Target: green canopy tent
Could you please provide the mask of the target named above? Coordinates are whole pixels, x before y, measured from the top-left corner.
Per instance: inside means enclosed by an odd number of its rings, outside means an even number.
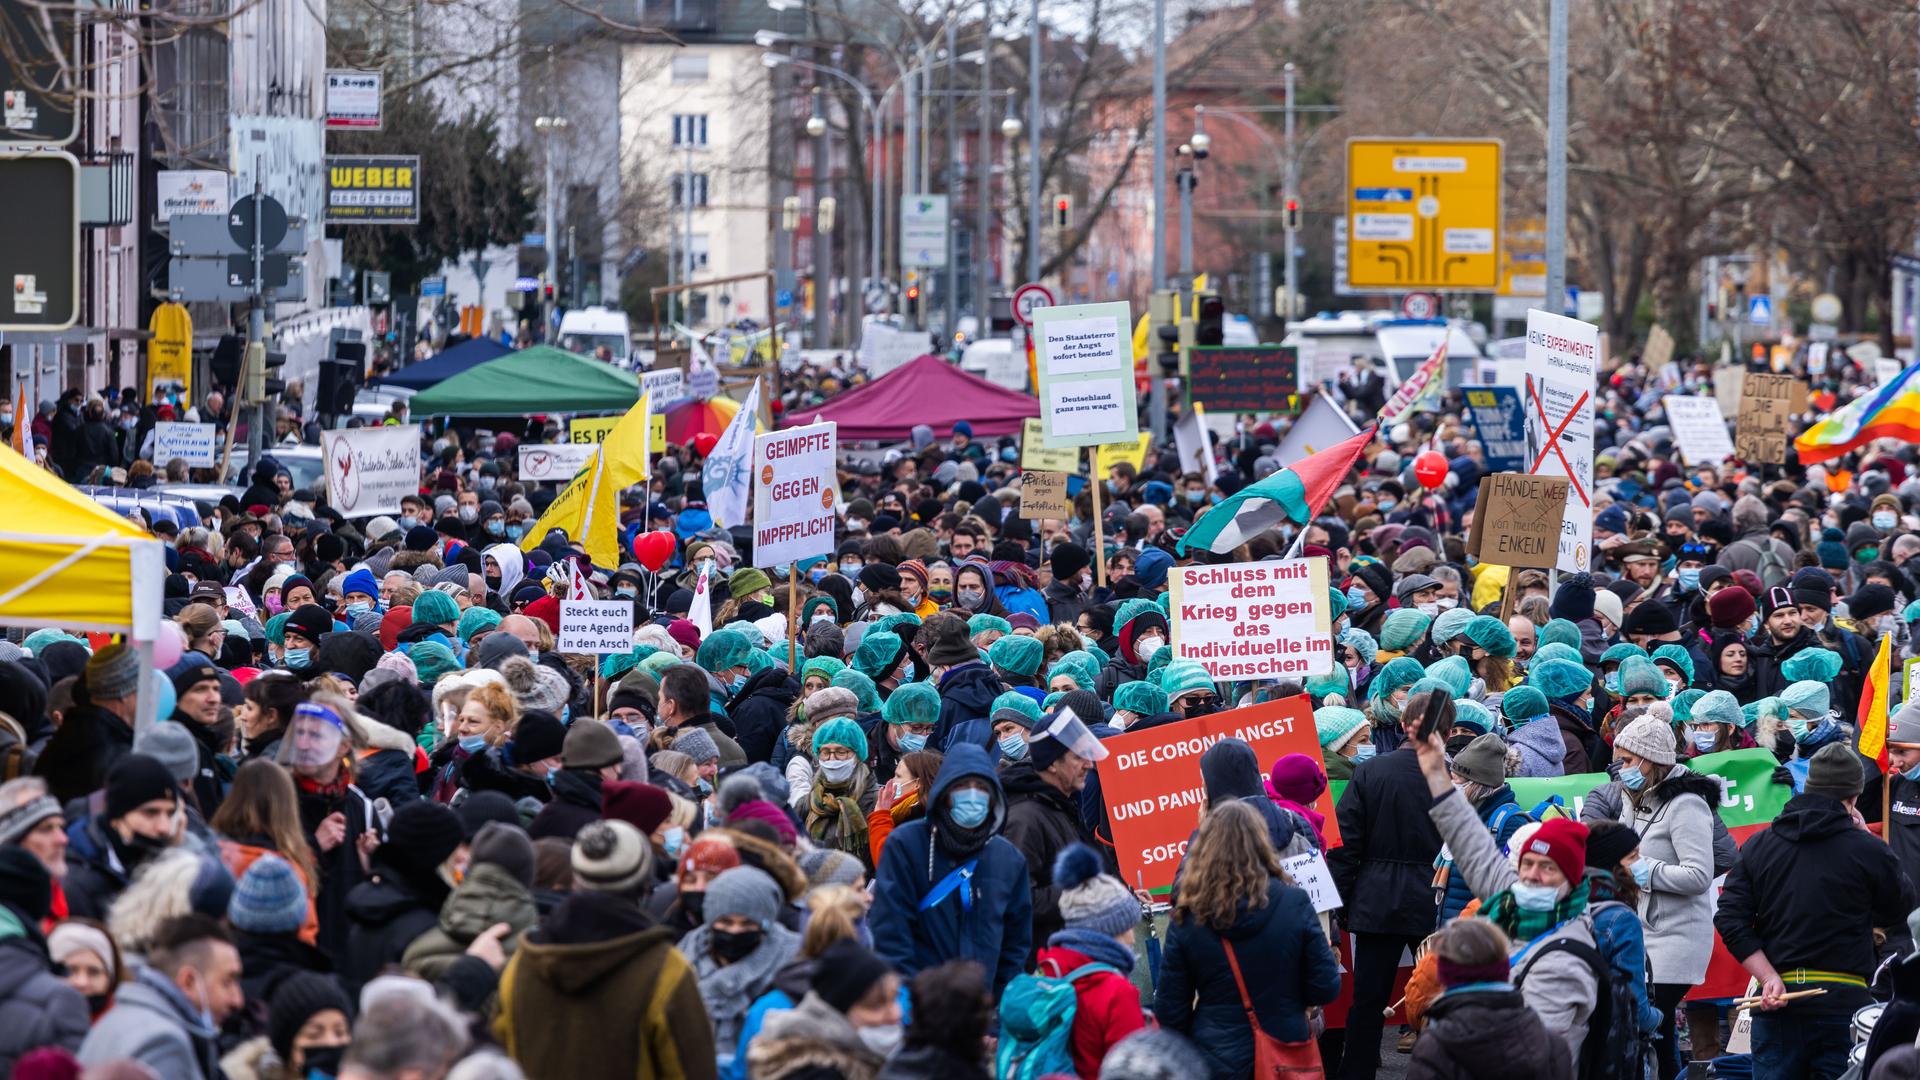
[[[418,417],[489,417],[557,413],[619,412],[630,408],[641,396],[637,377],[598,360],[545,345],[535,345],[480,364],[413,396],[408,403],[411,414]]]

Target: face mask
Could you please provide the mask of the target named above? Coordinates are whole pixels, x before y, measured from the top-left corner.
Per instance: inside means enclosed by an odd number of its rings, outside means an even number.
[[[1204,501],[1207,493],[1203,490],[1190,490],[1185,493],[1186,500],[1190,504],[1198,504]]]
[[[735,677],[726,685],[730,695],[737,695],[744,687],[747,681],[747,676],[743,674]]]
[[[1905,778],[1911,781],[1920,782],[1920,764],[1916,764],[1913,768],[1904,771],[1900,774]]]
[[[753,953],[759,946],[764,936],[764,931],[760,929],[745,931],[726,931],[710,928],[709,933],[712,951],[716,958],[730,963],[740,961]]]
[[[1890,511],[1882,511],[1872,514],[1872,523],[1875,528],[1885,531],[1893,529],[1897,523],[1897,515]]]
[[[1787,726],[1795,741],[1804,739],[1810,730],[1811,726],[1809,721],[1795,716],[1790,716],[1787,721]]]
[[[1151,658],[1159,648],[1165,644],[1165,639],[1158,635],[1148,635],[1140,639],[1136,644],[1136,655]]]
[[[977,609],[983,604],[985,596],[984,591],[979,589],[961,589],[957,594],[959,602],[962,606],[970,609]]]
[[[344,611],[349,620],[357,619],[359,616],[371,613],[372,604],[364,602],[357,602],[346,606]]]
[[[850,596],[851,602],[856,608],[863,604],[866,598],[864,591],[861,587],[856,585],[851,591]]]
[[[850,758],[820,762],[820,772],[828,783],[835,784],[843,783],[852,776],[858,763],[856,759]]]
[[[705,778],[699,778],[697,785],[698,790],[703,797],[711,795],[713,791],[713,787],[710,781]]]
[[[1639,791],[1644,787],[1646,778],[1638,766],[1628,765],[1622,767],[1619,774],[1619,782],[1627,789],[1631,791]]]
[[[1676,573],[1678,584],[1682,591],[1691,592],[1697,590],[1699,586],[1700,568],[1680,568]]]
[[[109,1006],[111,995],[103,993],[86,997],[90,1015],[96,1015],[102,1012]]]
[[[927,744],[928,736],[910,732],[901,734],[898,738],[898,745],[903,753],[913,753],[923,751]]]
[[[509,539],[516,540],[520,539],[524,533],[524,526],[518,523],[514,523],[507,526],[506,532]]]
[[[849,530],[858,531],[863,531],[867,528],[869,521],[865,519],[847,518],[847,525]]]
[[[1354,759],[1355,764],[1370,760],[1375,757],[1378,748],[1375,744],[1369,743],[1356,745]]]
[[[615,595],[616,599],[634,599],[637,595],[635,590],[630,588],[625,588],[616,590]]]
[[[858,574],[862,568],[863,563],[843,562],[839,567],[841,573],[850,578]]]
[[[1387,498],[1383,498],[1378,501],[1376,505],[1378,512],[1384,514],[1389,512],[1394,509],[1397,504],[1395,499]]]
[[[302,1054],[303,1063],[308,1072],[308,1080],[312,1080],[312,1075],[316,1073],[322,1076],[330,1078],[337,1076],[342,1068],[346,1046],[313,1047],[305,1049]]]
[[[679,894],[679,902],[683,911],[687,913],[696,921],[704,921],[704,891],[696,892],[683,892]]]
[[[1457,600],[1450,597],[1441,597],[1434,602],[1439,611],[1444,611],[1449,610],[1457,606]]]
[[[677,859],[685,847],[686,841],[686,833],[684,828],[676,825],[668,828],[663,838],[663,848],[669,857]]]
[[[1017,733],[1008,735],[998,740],[998,746],[1002,754],[1007,760],[1016,761],[1024,759],[1028,752],[1028,746],[1026,740]]]
[[[1704,753],[1711,752],[1717,741],[1717,734],[1710,731],[1695,731],[1692,736],[1693,742],[1699,752]]]
[[[458,517],[463,523],[470,524],[478,520],[478,510],[477,506],[461,506],[458,510]]]
[[[1352,585],[1346,591],[1347,609],[1357,609],[1365,607],[1367,602],[1366,595],[1362,587],[1358,585]]]
[[[1431,618],[1436,617],[1441,610],[1438,602],[1424,602],[1416,605],[1416,608],[1423,614]]]
[[[1638,886],[1644,890],[1650,888],[1651,874],[1654,866],[1648,859],[1639,858],[1629,868],[1630,873]]]
[[[471,754],[478,753],[484,749],[486,742],[484,736],[475,735],[462,737],[458,740],[459,747]]]
[[[310,662],[311,648],[291,648],[284,651],[285,664],[289,668],[306,668]]]
[[[1510,888],[1510,892],[1517,907],[1523,911],[1536,912],[1551,911],[1558,899],[1559,890],[1557,886],[1535,885],[1517,881]]]
[[[283,603],[280,597],[276,595],[268,595],[265,600],[266,606],[269,611],[276,614],[283,610]]]
[[[1860,549],[1855,556],[1856,561],[1863,564],[1875,561],[1878,557],[1879,553],[1879,548],[1871,546]]]
[[[504,521],[497,519],[489,519],[485,524],[485,530],[491,536],[497,537],[504,536],[506,529]]]
[[[903,1027],[897,1024],[859,1028],[858,1034],[862,1042],[871,1050],[883,1057],[891,1057],[903,1040]]]
[[[1108,480],[1106,483],[1106,490],[1110,493],[1115,494],[1119,494],[1122,490],[1118,481]]]
[[[928,596],[938,604],[949,604],[953,598],[953,593],[950,588],[934,587],[929,589]]]
[[[951,793],[949,815],[955,825],[963,829],[975,829],[986,821],[990,807],[990,797],[986,791],[975,789],[966,789]]]

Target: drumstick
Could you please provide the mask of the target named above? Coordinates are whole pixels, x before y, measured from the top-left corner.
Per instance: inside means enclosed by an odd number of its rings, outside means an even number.
[[[1826,994],[1826,988],[1813,988],[1805,990],[1786,993],[1779,996],[1778,1001],[1789,1001]],[[1745,1007],[1758,1004],[1766,1000],[1764,994],[1736,999],[1732,1003],[1734,1007]]]
[[[1383,1008],[1383,1018],[1390,1018],[1397,1009],[1405,1003],[1406,999],[1404,994],[1402,998]]]

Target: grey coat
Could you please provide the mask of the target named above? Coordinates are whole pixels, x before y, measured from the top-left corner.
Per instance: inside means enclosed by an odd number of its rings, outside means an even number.
[[[1589,1021],[1601,990],[1587,962],[1568,951],[1545,952],[1546,943],[1563,936],[1594,947],[1595,941],[1591,916],[1584,912],[1533,942],[1514,942],[1509,958],[1515,961],[1512,975],[1529,1007],[1538,1015],[1547,1030],[1566,1040],[1570,1063],[1576,1076]],[[1463,874],[1475,895],[1483,901],[1510,887],[1519,877],[1467,799],[1457,789],[1442,798],[1428,811],[1453,856],[1455,870]]]
[[[27,928],[10,907],[0,906],[0,1076],[10,1075],[18,1058],[35,1047],[58,1046],[71,1052],[80,1049],[90,1021],[86,1000],[63,980],[52,974],[45,944],[36,931]]]
[[[202,1024],[197,1007],[170,981],[156,971],[143,965],[137,969],[133,980],[117,989],[113,1006],[98,1020],[81,1045],[77,1056],[83,1067],[131,1057],[165,1080],[217,1080],[221,1077],[214,1031]]]
[[[1711,805],[1721,797],[1717,780],[1676,763],[1657,787],[1647,792],[1639,805],[1623,797],[1619,784],[1603,785],[1595,794],[1610,788],[1614,806],[1607,817],[1632,827],[1640,835],[1639,858],[1653,862],[1649,887],[1641,889],[1638,912],[1645,926],[1645,942],[1653,983],[1696,985],[1704,979],[1712,953],[1713,892],[1717,815]],[[1591,795],[1581,809],[1583,819],[1596,811],[1596,799]]]

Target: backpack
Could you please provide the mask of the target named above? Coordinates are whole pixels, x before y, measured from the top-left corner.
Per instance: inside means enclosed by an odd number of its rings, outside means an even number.
[[[31,769],[28,760],[28,738],[24,727],[9,714],[0,711],[0,782],[10,781],[28,773]]]
[[[1000,1033],[995,1072],[997,1080],[1034,1080],[1052,1074],[1074,1075],[1070,1041],[1077,1010],[1075,982],[1084,975],[1102,972],[1121,973],[1110,965],[1089,962],[1058,978],[1024,973],[1009,981],[999,1007]]]
[[[1523,974],[1515,980],[1516,989],[1523,985],[1526,975],[1535,970],[1539,959],[1553,952],[1571,953],[1585,962],[1596,980],[1597,993],[1594,1010],[1589,1016],[1580,1059],[1576,1064],[1577,1080],[1639,1080],[1644,1075],[1649,1046],[1637,1027],[1636,1006],[1631,988],[1625,976],[1618,976],[1603,955],[1593,945],[1562,936],[1545,944]]]
[[[1765,538],[1756,540],[1750,538],[1740,542],[1751,543],[1757,551],[1757,574],[1765,587],[1770,588],[1789,579],[1794,570],[1781,560],[1773,546],[1771,534]]]

